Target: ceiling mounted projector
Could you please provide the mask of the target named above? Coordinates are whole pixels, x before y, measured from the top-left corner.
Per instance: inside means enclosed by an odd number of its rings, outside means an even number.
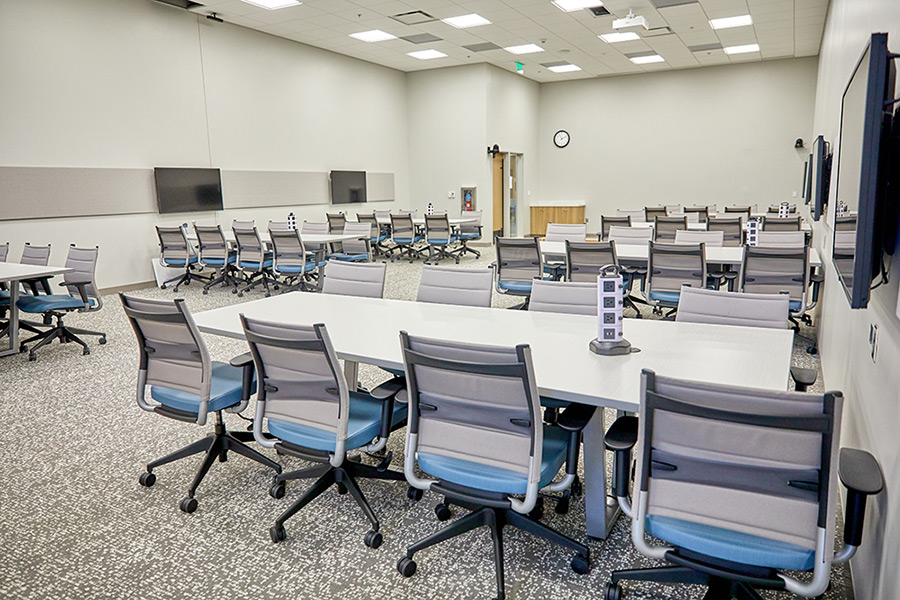
[[[646,18],[642,16],[637,16],[631,11],[629,11],[628,15],[624,18],[614,20],[612,24],[613,29],[620,30],[636,30],[638,29],[649,30],[648,22]]]

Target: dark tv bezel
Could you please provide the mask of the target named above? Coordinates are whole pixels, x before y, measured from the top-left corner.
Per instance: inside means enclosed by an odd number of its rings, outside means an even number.
[[[820,135],[813,141],[813,149],[812,160],[815,161],[816,168],[811,170],[810,177],[811,181],[810,186],[813,208],[813,221],[819,221],[824,212],[827,202],[829,187],[830,170],[827,163],[829,152],[829,143]],[[816,176],[814,179],[813,172]]]
[[[368,195],[366,171],[338,170],[333,170],[329,172],[330,192],[330,200],[332,205],[363,204],[368,202]],[[344,202],[339,202],[335,201],[334,179],[335,174],[347,175],[345,174],[361,175],[363,184],[362,191],[362,200],[357,202],[350,201]]]
[[[809,198],[807,192],[806,194],[809,166],[810,168],[809,160],[807,159],[804,164],[804,171],[803,182],[801,192],[801,197],[805,200],[805,204],[809,204]]]
[[[811,152],[808,156],[807,163],[806,175],[804,185],[805,203],[809,204],[812,193],[812,167],[813,155]]]
[[[867,308],[871,288],[877,267],[873,263],[877,254],[880,263],[882,248],[882,233],[876,226],[884,226],[879,217],[881,199],[879,195],[881,183],[879,176],[883,161],[882,144],[886,95],[889,82],[894,80],[894,73],[889,58],[886,33],[874,33],[870,38],[855,67],[842,95],[840,131],[843,132],[844,112],[844,99],[867,53],[869,54],[869,67],[867,75],[867,91],[864,111],[865,115],[861,155],[865,157],[875,157],[875,160],[863,160],[862,164],[854,167],[860,169],[860,182],[852,283],[849,287],[833,257],[834,267],[852,309]],[[843,166],[840,156],[841,146],[838,150],[838,171],[836,181],[836,198],[840,188],[840,173]],[[834,253],[834,241],[837,236],[833,235],[832,255]]]
[[[221,173],[220,168],[208,167],[154,167],[154,184],[156,193],[157,209],[157,214],[176,214],[206,212],[224,210],[224,203]],[[219,206],[215,208],[205,208],[198,210],[163,211],[160,204],[158,175],[162,171],[214,171],[218,179],[218,195],[220,202]]]

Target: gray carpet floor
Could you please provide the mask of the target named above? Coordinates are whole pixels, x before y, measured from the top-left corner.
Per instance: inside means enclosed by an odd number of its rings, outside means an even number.
[[[35,599],[114,598],[166,599],[236,597],[322,599],[466,599],[494,597],[495,587],[490,536],[483,528],[418,554],[418,574],[406,580],[394,568],[407,545],[442,528],[432,510],[439,498],[428,493],[418,504],[407,499],[405,484],[362,481],[361,487],[381,520],[385,543],[375,551],[362,544],[369,525],[350,498],[330,490],[286,523],[288,540],[275,546],[267,533],[274,519],[307,488],[309,481],[290,482],[285,498],[276,501],[267,494],[272,472],[236,455],[214,466],[198,491],[199,509],[192,515],[177,510],[200,460],[197,456],[156,469],[158,480],[153,488],[140,487],[137,480],[146,463],[206,435],[210,430],[141,411],[134,400],[139,350],[116,295],[109,295],[98,313],[68,317],[71,326],[106,330],[109,341],[105,346],[89,340],[92,353],[84,357],[75,345],[53,344],[41,350],[35,363],[20,355],[0,359],[0,506],[0,598]],[[577,499],[566,516],[547,509],[545,522],[591,546],[592,572],[579,576],[569,569],[570,553],[509,528],[506,533],[507,596],[514,600],[599,599],[611,570],[660,564],[640,556],[631,545],[629,522],[621,517],[607,541],[584,540],[584,499]],[[250,292],[241,299],[220,288],[202,296],[197,284],[178,291],[150,288],[131,293],[147,298],[184,298],[193,312],[262,297],[262,292]],[[385,297],[413,300],[422,265],[403,262],[389,265]],[[625,583],[627,597],[661,600],[701,598],[702,588]],[[212,358],[223,361],[247,349],[240,341],[206,336]],[[829,600],[853,598],[848,568],[835,566]],[[819,368],[819,360],[805,353],[807,342],[796,340],[794,364]],[[394,469],[402,465],[402,429],[392,436],[389,448],[394,452]],[[386,378],[383,371],[363,366],[359,377],[368,386]],[[460,266],[486,266],[494,257],[487,247],[481,259],[465,257]],[[227,414],[228,428],[245,429],[248,422]],[[495,294],[494,306],[507,307],[520,301]],[[281,459],[288,469],[305,466],[299,459]],[[789,597],[767,592],[766,598]]]

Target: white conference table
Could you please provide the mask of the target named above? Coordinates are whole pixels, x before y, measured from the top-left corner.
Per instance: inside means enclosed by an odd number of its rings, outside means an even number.
[[[687,222],[687,229],[690,230],[703,231],[707,230],[707,224],[703,222]],[[655,222],[632,220],[631,225],[633,227],[653,227]],[[801,221],[801,231],[808,232],[812,231],[810,224],[805,221]],[[764,212],[759,214],[754,214],[754,219],[758,216],[765,216]],[[727,216],[723,214],[720,216]]]
[[[706,259],[708,263],[717,264],[740,265],[743,260],[743,246],[726,246],[720,247],[706,246]],[[622,244],[616,243],[616,256],[624,262],[645,264],[649,258],[649,244]],[[558,259],[565,259],[565,243],[556,241],[540,241],[541,254]],[[821,267],[821,261],[818,251],[814,248],[810,248],[810,267]]]
[[[26,265],[15,263],[0,262],[0,283],[8,283],[10,293],[8,338],[9,342],[8,348],[0,349],[0,357],[19,353],[19,343],[18,339],[19,327],[18,310],[15,306],[19,296],[19,286],[21,281],[46,277],[71,272],[72,268],[62,267]]]
[[[473,223],[478,221],[478,217],[461,218],[463,217],[450,217],[448,219],[450,226],[457,226],[466,223]],[[389,217],[376,216],[376,219],[379,225],[391,225],[391,221]],[[418,226],[425,226],[425,220],[424,216],[414,216],[412,219],[414,224]]]
[[[537,384],[542,395],[626,412],[638,412],[640,399],[640,376],[642,369],[652,369],[659,374],[704,381],[779,390],[787,388],[793,341],[793,331],[630,319],[624,322],[624,336],[641,352],[615,357],[598,356],[590,352],[587,345],[597,335],[597,317],[589,316],[459,306],[295,292],[194,314],[196,325],[205,333],[243,339],[239,315],[276,322],[300,324],[325,323],[338,356],[345,360],[346,377],[352,386],[356,386],[358,362],[402,370],[403,366],[398,332],[463,342],[511,346],[524,343],[531,345]],[[616,517],[617,507],[607,505],[603,410],[598,411],[585,431],[585,480],[588,535],[605,539]]]

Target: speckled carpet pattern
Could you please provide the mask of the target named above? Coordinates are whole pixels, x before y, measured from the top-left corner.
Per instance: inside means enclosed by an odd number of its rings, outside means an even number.
[[[24,354],[0,359],[0,577],[0,599],[174,599],[251,598],[337,600],[461,600],[493,598],[496,589],[489,532],[482,528],[417,554],[418,573],[407,580],[394,567],[409,544],[442,528],[432,511],[439,498],[428,493],[420,503],[407,499],[405,483],[361,481],[360,485],[381,521],[384,544],[374,551],[362,543],[369,525],[349,496],[340,496],[334,487],[287,522],[287,541],[273,545],[268,530],[276,517],[308,488],[310,480],[289,482],[285,498],[275,500],[267,494],[272,472],[237,455],[214,465],[197,492],[199,508],[191,515],[177,509],[201,459],[198,455],[154,470],[159,479],[151,489],[137,484],[146,463],[211,433],[212,423],[203,428],[141,411],[134,400],[139,350],[116,295],[108,295],[99,313],[68,316],[67,325],[106,331],[109,342],[103,346],[88,338],[92,353],[84,357],[76,345],[55,343],[40,350],[36,362],[28,362]],[[577,498],[567,515],[557,515],[548,504],[544,521],[591,547],[592,569],[589,575],[577,575],[569,568],[571,553],[510,528],[505,531],[507,597],[512,600],[599,599],[612,569],[659,565],[635,552],[630,539],[630,522],[621,517],[607,541],[584,539],[584,499]],[[176,292],[151,288],[130,293],[147,298],[184,298],[193,312],[263,297],[260,291],[247,292],[242,300],[220,288],[204,296],[197,283]],[[397,262],[389,264],[385,297],[414,300],[422,263]],[[698,586],[670,586],[625,582],[626,597],[661,600],[699,599],[704,591]],[[206,341],[214,360],[225,360],[247,350],[242,342],[206,335]],[[849,570],[836,566],[827,600],[852,599]],[[818,358],[806,354],[807,341],[795,341],[794,364],[819,368]],[[394,469],[402,468],[403,429],[390,438]],[[483,248],[483,258],[464,257],[460,267],[486,266],[494,259],[491,248]],[[359,377],[366,386],[386,378],[382,370],[362,366]],[[247,421],[229,413],[225,420],[230,429],[246,429]],[[494,306],[507,307],[521,301],[495,294]],[[288,471],[308,464],[297,459],[280,458]],[[766,598],[790,598],[789,594],[765,593]],[[253,402],[244,414],[252,417]]]

